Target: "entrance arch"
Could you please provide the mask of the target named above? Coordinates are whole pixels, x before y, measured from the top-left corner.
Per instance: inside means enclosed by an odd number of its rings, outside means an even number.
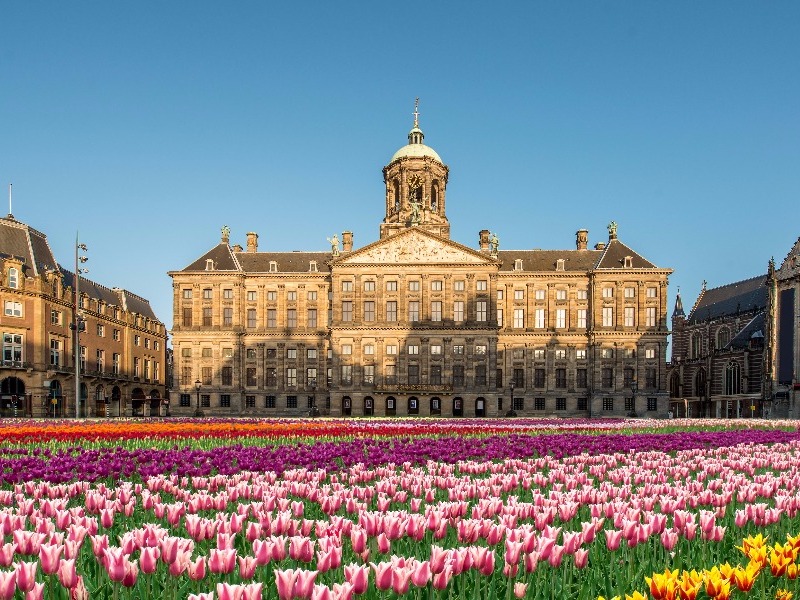
[[[368,396],[364,398],[364,416],[372,416],[374,413],[374,401],[372,397]]]
[[[161,400],[159,391],[156,388],[150,391],[149,397],[150,401],[150,416],[160,416],[161,412]]]
[[[342,400],[342,414],[345,416],[351,416],[352,412],[352,401],[349,396],[345,396]]]
[[[63,394],[61,385],[58,380],[52,380],[50,384],[49,392],[47,400],[46,413],[49,416],[63,416]]]
[[[478,397],[475,402],[475,417],[486,417],[486,400],[482,397]]]
[[[385,414],[387,416],[396,416],[396,408],[397,404],[396,399],[392,396],[386,397]]]
[[[453,399],[453,416],[459,417],[463,416],[463,400],[460,396]]]
[[[417,397],[412,396],[408,400],[407,414],[412,415],[419,415],[419,401]]]
[[[132,390],[131,399],[131,416],[143,416],[144,410],[145,394],[141,388],[136,388]]]
[[[23,407],[23,403],[25,395],[25,385],[23,381],[16,377],[12,376],[4,379],[0,383],[0,412],[5,416],[9,416],[14,415],[15,410],[20,411]]]
[[[438,397],[432,397],[430,400],[430,413],[433,417],[433,415],[441,415],[441,399]]]
[[[95,417],[101,417],[106,416],[106,406],[107,408],[104,385],[100,384],[101,385],[97,385],[95,392]]]

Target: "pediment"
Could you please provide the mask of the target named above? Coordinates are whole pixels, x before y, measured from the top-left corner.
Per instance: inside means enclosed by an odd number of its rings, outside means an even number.
[[[335,262],[340,265],[369,264],[469,264],[492,264],[496,262],[488,256],[464,246],[420,231],[412,230],[375,242],[347,256],[341,257]]]

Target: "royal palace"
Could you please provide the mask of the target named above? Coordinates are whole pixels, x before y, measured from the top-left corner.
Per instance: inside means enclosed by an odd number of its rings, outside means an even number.
[[[607,241],[589,247],[588,230],[578,229],[572,248],[563,250],[502,250],[497,236],[486,229],[478,232],[476,249],[451,240],[447,213],[449,168],[425,140],[416,115],[407,141],[384,166],[385,216],[379,227],[379,240],[354,248],[352,231],[331,238],[329,251],[285,252],[259,249],[257,233],[247,233],[245,247],[231,243],[230,231],[224,226],[219,244],[181,270],[172,271],[174,306],[173,342],[175,377],[171,402],[172,414],[288,416],[309,414],[399,416],[636,416],[666,417],[669,407],[666,377],[668,277],[672,270],[657,267],[618,239],[616,223],[609,224]]]

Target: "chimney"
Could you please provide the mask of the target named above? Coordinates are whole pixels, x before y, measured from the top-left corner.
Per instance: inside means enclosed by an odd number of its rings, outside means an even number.
[[[588,244],[588,229],[581,229],[576,232],[576,250],[587,250]]]
[[[479,232],[479,248],[481,252],[489,253],[490,239],[490,231],[485,229]]]
[[[258,249],[258,234],[254,232],[247,232],[247,253],[256,253]]]
[[[603,242],[599,242],[595,244],[595,250],[604,250],[606,246],[607,245]]]
[[[349,231],[343,231],[342,234],[342,240],[343,252],[351,252],[353,245],[353,233]]]
[[[241,245],[239,244],[235,244],[232,248],[233,252],[240,253],[241,253],[243,249]]]

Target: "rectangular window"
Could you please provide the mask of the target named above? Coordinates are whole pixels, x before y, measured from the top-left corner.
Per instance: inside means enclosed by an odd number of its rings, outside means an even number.
[[[223,326],[231,326],[233,323],[233,308],[223,308]]]
[[[293,302],[297,300],[297,294],[296,290],[289,290],[291,291],[287,291],[286,296],[287,294],[287,301]]]
[[[442,381],[442,373],[440,365],[432,365],[430,368],[430,372],[429,383],[432,385],[441,385]]]
[[[307,294],[307,300],[310,301],[316,301],[317,299],[317,291],[308,291]]]
[[[375,282],[374,280],[367,280],[365,281],[364,282],[364,291],[368,292],[372,292],[375,291],[376,287]]]
[[[520,301],[524,300],[525,296],[525,291],[521,289],[515,289],[514,292],[514,300],[519,301]]]
[[[614,409],[614,399],[611,397],[604,397],[603,399],[602,406],[604,411],[613,411]]]
[[[23,359],[23,337],[21,334],[5,333],[3,335],[3,363],[10,365],[17,365],[21,366]]]
[[[120,374],[120,354],[116,353],[112,353],[112,374]],[[183,383],[185,385],[191,385],[191,367],[183,367],[188,370],[189,379]]]
[[[4,314],[7,316],[17,317],[21,317],[23,313],[22,306],[22,302],[10,301],[5,301],[4,306]]]
[[[386,281],[386,291],[397,291],[397,283],[396,279],[391,281]]]
[[[62,315],[61,311],[53,310],[51,310],[51,324],[54,325],[61,325],[62,323]]]
[[[538,411],[544,411],[546,408],[546,399],[542,397],[536,397],[538,398],[534,398],[534,409]]]
[[[646,307],[646,327],[656,327],[656,307]]]
[[[624,290],[624,297],[627,298],[634,298],[635,296],[635,288],[633,287],[625,287]]]
[[[352,292],[353,290],[353,281],[345,280],[344,279],[341,283],[341,288],[342,292]]]
[[[645,387],[649,389],[653,389],[657,387],[656,374],[656,369],[652,367],[647,367],[645,370],[645,381],[646,379]]]
[[[371,322],[375,321],[375,301],[365,301],[363,304],[363,318],[365,322]]]
[[[228,386],[232,385],[232,375],[233,371],[232,367],[226,366],[228,367],[222,367],[221,372],[221,382],[223,386]]]
[[[346,385],[351,385],[353,380],[353,369],[352,365],[341,365],[341,384]]]
[[[613,296],[614,288],[610,287],[606,287],[602,288],[602,297],[605,298],[613,298]]]
[[[309,387],[315,387],[317,384],[317,369],[313,367],[306,368],[306,385]]]
[[[297,328],[297,310],[293,308],[287,310],[287,328]]]
[[[201,372],[201,379],[202,385],[212,385],[212,367],[202,367]],[[134,361],[134,368],[135,366],[135,359]]]
[[[545,321],[545,309],[537,308],[535,311],[534,327],[538,329],[544,329],[546,324]]]
[[[560,329],[566,328],[566,309],[556,309],[556,328],[562,328]]]
[[[613,307],[602,307],[602,326],[609,327],[613,326]]]
[[[500,328],[501,327],[503,326],[504,318],[503,309],[499,308],[497,310],[497,324]]]
[[[221,394],[220,397],[220,406],[222,407],[229,408],[231,405],[231,395],[229,394]]]
[[[386,346],[386,350],[385,350],[387,355],[396,355],[397,353],[397,345],[391,344],[387,344]]]
[[[308,309],[307,314],[307,328],[317,328],[317,322],[318,324],[317,315],[317,309]]]
[[[562,368],[557,368],[555,371],[556,380],[555,383],[555,387],[562,389],[567,387],[566,373],[566,369]]]
[[[566,398],[556,398],[556,410],[559,411],[566,411]]]
[[[104,325],[100,324],[97,324],[97,336],[100,337],[104,337],[105,335],[105,329]]]
[[[296,395],[289,395],[291,396],[287,396],[287,408],[297,408],[298,406],[298,400]]]
[[[613,375],[613,369],[608,367],[604,367],[601,371],[602,379],[602,387],[608,389],[613,388],[614,384]]]
[[[559,348],[555,350],[555,359],[558,360],[565,360],[567,352],[565,348]]]
[[[257,369],[253,367],[248,367],[246,370],[246,386],[251,387],[255,387],[257,384]]]
[[[486,291],[487,289],[487,281],[485,280],[480,280],[476,281],[476,290],[479,291]]]
[[[408,365],[407,371],[408,373],[408,385],[415,385],[420,383],[419,374],[419,365]]]
[[[475,366],[475,384],[479,386],[485,386],[487,383],[486,364],[480,364]]]
[[[201,354],[203,358],[211,358],[212,356],[212,348],[210,347],[205,347],[201,349]]]
[[[524,397],[514,397],[512,400],[512,404],[513,410],[518,411],[522,411],[525,409],[524,404]]]
[[[341,347],[341,354],[347,356],[352,355],[352,344],[342,344]]]
[[[587,328],[587,309],[577,309],[577,328]]]
[[[646,297],[649,298],[657,298],[658,296],[658,292],[656,287],[648,287],[646,290]]]
[[[287,359],[296,359],[297,357],[297,349],[295,348],[287,348],[286,355]]]
[[[546,296],[546,290],[542,289],[537,289],[534,294],[535,300],[545,300]]]
[[[541,349],[534,349],[534,360],[538,361],[542,361],[545,359],[546,355],[546,351],[547,350],[539,348]]]
[[[525,388],[525,373],[523,368],[513,368],[513,377],[512,382],[514,388]]]
[[[249,359],[254,359],[257,357],[257,353],[255,348],[247,348],[246,351],[246,358]]]
[[[584,397],[581,397],[577,399],[577,410],[582,411],[587,411],[588,409],[588,399]]]
[[[454,291],[459,292],[463,292],[465,289],[465,281],[463,280],[458,280],[454,281]]]
[[[182,291],[182,295],[183,299],[192,299],[192,289],[183,289]]]
[[[223,299],[229,299],[227,300],[233,299],[233,290],[231,289],[224,289],[223,292]]]
[[[566,300],[567,298],[567,290],[565,289],[557,289],[556,292],[556,300]]]
[[[645,353],[645,358],[648,359],[654,359],[655,357],[655,349],[653,348],[646,348]]]
[[[397,301],[386,301],[386,322],[397,322]]]
[[[342,301],[342,322],[352,322],[353,318],[353,305],[352,301]]]
[[[485,356],[487,351],[487,346],[482,344],[479,344],[475,346],[475,355],[480,356]]]
[[[309,360],[316,360],[318,355],[317,348],[307,348],[306,353],[306,358]]]
[[[453,345],[453,354],[456,355],[463,355],[464,353],[464,347],[463,345],[455,344],[457,345]]]
[[[624,309],[624,327],[635,327],[635,307],[625,306]]]
[[[442,280],[433,280],[431,283],[431,291],[442,291],[443,287],[443,283]]]
[[[418,292],[420,289],[420,282],[417,280],[412,280],[408,282],[408,290],[412,292]]]
[[[247,328],[254,328],[257,326],[256,309],[247,309]]]
[[[453,317],[455,322],[464,322],[464,301],[455,301],[453,305],[454,309]]]
[[[384,371],[384,380],[387,385],[395,385],[397,381],[396,376],[396,365],[390,364],[385,366]]]
[[[419,353],[419,346],[414,344],[411,344],[407,345],[407,354],[412,355],[418,355]]]
[[[579,360],[586,360],[587,355],[586,350],[587,349],[576,349],[576,359]]]
[[[636,411],[635,410],[635,398],[631,397],[625,397],[624,399],[625,411],[630,412]]]
[[[476,301],[476,321],[481,322],[485,322],[487,319],[487,301],[483,300],[478,300],[480,301]]]
[[[265,408],[275,408],[276,406],[276,396],[266,396],[265,399]]]
[[[246,297],[247,301],[256,301],[257,299],[257,291],[251,290],[250,290],[246,292]]]
[[[410,301],[408,304],[408,322],[415,322],[419,321],[419,301]]]
[[[586,289],[578,289],[576,293],[576,298],[579,300],[585,300],[588,298],[588,294]]]
[[[183,408],[190,407],[191,405],[191,394],[181,393],[179,399],[179,406]]]
[[[277,310],[273,308],[269,308],[271,309],[267,309],[267,327],[273,328],[277,327]]]
[[[588,386],[587,369],[583,368],[576,369],[576,386],[579,388],[587,388]]]
[[[514,328],[524,328],[525,324],[524,313],[525,313],[524,309],[520,308],[514,308],[514,317],[513,324]]]
[[[268,291],[267,294],[267,300],[270,301],[276,301],[277,299],[277,292],[275,291]]]
[[[203,326],[208,327],[212,326],[212,311],[213,311],[212,307],[204,307],[202,310],[202,322]]]
[[[657,398],[653,397],[648,397],[647,400],[647,411],[652,412],[658,411],[657,410]]]
[[[201,394],[201,407],[208,408],[210,407],[210,395],[208,394]]]
[[[601,351],[601,358],[608,359],[609,359],[613,358],[614,354],[614,353],[612,348],[602,348]]]
[[[193,383],[192,366],[183,366],[181,373],[181,381],[182,385],[187,387],[189,386],[193,386],[194,382]]]
[[[297,369],[293,367],[286,368],[286,386],[293,387],[297,385]]]
[[[245,407],[248,408],[255,408],[256,404],[256,396],[252,395],[246,395],[245,398]]]
[[[97,371],[103,374],[104,370],[105,356],[105,351],[97,349],[96,353],[96,357]]]
[[[437,344],[432,344],[430,347],[430,353],[435,356],[437,355],[441,355],[442,353],[442,346]]]
[[[370,385],[374,384],[375,374],[375,369],[374,365],[365,365],[363,368],[363,383]]]
[[[277,386],[277,368],[267,368],[265,371],[265,387],[273,388]]]
[[[363,354],[366,355],[374,355],[375,351],[375,347],[372,343],[368,343],[364,345],[363,350]]]
[[[206,289],[203,289],[203,299],[206,300],[211,300],[212,298],[212,289],[208,288],[204,288]]]
[[[442,320],[442,301],[431,301],[431,321],[438,322]]]
[[[503,300],[504,298],[504,290],[502,289],[497,289],[497,300]]]
[[[453,380],[452,382],[454,387],[462,387],[464,384],[464,365],[453,365],[452,370],[452,376]]]

